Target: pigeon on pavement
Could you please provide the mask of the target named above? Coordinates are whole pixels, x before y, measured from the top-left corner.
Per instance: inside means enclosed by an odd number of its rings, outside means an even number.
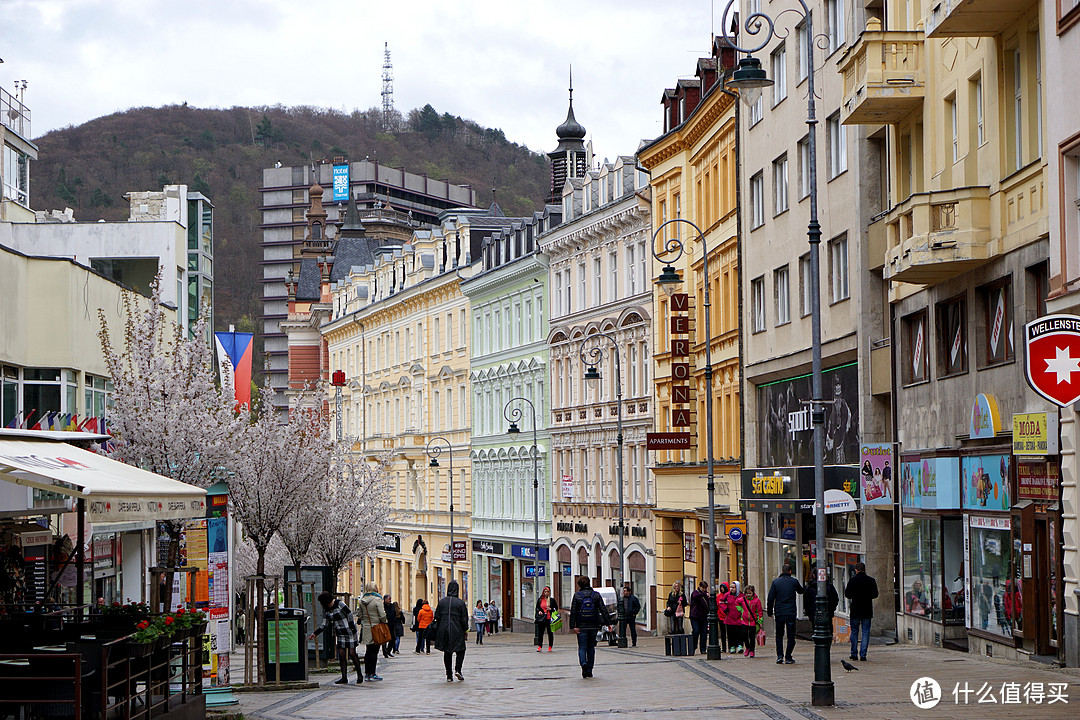
[[[848,672],[853,670],[858,671],[858,667],[855,666],[845,660],[841,659],[841,664],[844,669]]]

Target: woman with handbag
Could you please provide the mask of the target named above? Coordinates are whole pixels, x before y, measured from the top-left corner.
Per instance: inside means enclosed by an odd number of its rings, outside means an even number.
[[[759,645],[765,645],[765,634],[763,617],[764,613],[760,598],[756,596],[754,585],[747,585],[742,597],[743,613],[743,624],[745,628],[745,644],[744,657],[755,657],[755,642]]]
[[[361,633],[361,641],[366,647],[364,659],[365,681],[380,681],[384,679],[376,674],[377,660],[381,646],[390,639],[390,632],[387,623],[387,617],[384,607],[384,601],[375,582],[367,582],[364,587],[365,591],[359,603],[357,614]]]
[[[665,616],[669,618],[671,626],[671,634],[683,634],[683,619],[687,602],[685,595],[682,591],[680,583],[676,582],[672,584],[672,589],[668,596],[666,605]]]
[[[553,618],[557,617],[558,603],[551,595],[551,589],[546,585],[536,603],[535,618],[535,636],[536,652],[541,652],[545,631],[548,638],[548,652],[553,652],[553,631],[551,626]]]

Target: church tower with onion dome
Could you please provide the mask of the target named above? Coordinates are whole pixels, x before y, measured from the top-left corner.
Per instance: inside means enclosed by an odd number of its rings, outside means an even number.
[[[572,73],[570,74],[569,107],[566,119],[556,130],[559,143],[555,151],[547,153],[552,162],[551,173],[552,182],[547,204],[561,205],[564,184],[568,179],[584,177],[589,168],[591,160],[590,154],[583,140],[587,131],[575,118],[573,106]]]

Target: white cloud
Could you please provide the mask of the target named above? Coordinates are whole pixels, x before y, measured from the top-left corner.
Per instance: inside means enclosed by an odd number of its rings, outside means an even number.
[[[632,153],[640,140],[661,133],[660,94],[680,77],[692,77],[697,57],[708,54],[711,0],[648,2],[641,0],[476,0],[470,1],[400,0],[388,3],[354,0],[302,3],[291,0],[190,0],[182,3],[151,0],[9,0],[0,6],[0,26],[21,29],[6,34],[0,81],[7,90],[16,78],[30,81],[25,103],[32,109],[34,135],[132,107],[186,102],[197,107],[244,105],[312,105],[349,110],[379,106],[384,42],[390,45],[394,69],[394,105],[403,112],[430,102],[436,109],[502,129],[508,138],[542,152],[555,147],[554,129],[566,115],[568,67],[574,65],[575,110],[601,158]]]

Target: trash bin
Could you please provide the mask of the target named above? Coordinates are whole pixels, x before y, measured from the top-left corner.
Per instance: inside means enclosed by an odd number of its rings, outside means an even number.
[[[263,659],[266,679],[270,682],[278,680],[276,660],[280,662],[280,681],[306,681],[308,677],[307,672],[307,653],[302,650],[306,648],[307,624],[308,616],[303,608],[266,609],[262,625],[263,637],[265,638]]]

